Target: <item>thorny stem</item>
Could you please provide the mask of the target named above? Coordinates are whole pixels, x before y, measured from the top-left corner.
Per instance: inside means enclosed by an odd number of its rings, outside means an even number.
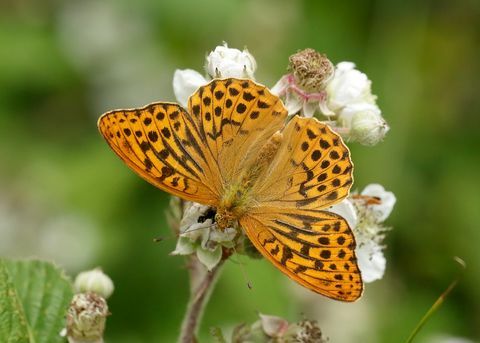
[[[204,268],[195,256],[191,258],[190,273],[190,282],[191,284],[190,297],[186,312],[183,320],[179,339],[179,343],[190,343],[197,342],[196,335],[204,310],[219,274],[224,262],[227,259],[223,259],[211,271],[204,273],[203,278],[199,280],[194,280],[198,277],[200,268]]]

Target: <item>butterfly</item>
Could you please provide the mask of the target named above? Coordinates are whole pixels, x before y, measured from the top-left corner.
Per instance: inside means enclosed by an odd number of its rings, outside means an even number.
[[[136,109],[110,111],[102,115],[98,122],[99,130],[115,153],[141,177],[158,188],[183,199],[214,207],[216,211],[215,220],[219,229],[231,227],[238,223],[257,250],[277,268],[298,283],[313,291],[336,300],[353,301],[361,297],[363,285],[355,254],[355,239],[346,220],[327,209],[348,196],[353,181],[352,172],[353,168],[348,149],[340,137],[327,126],[316,119],[296,116],[287,121],[287,112],[281,100],[265,87],[251,80],[228,78],[214,80],[198,89],[189,99],[187,110],[174,103],[158,102]]]

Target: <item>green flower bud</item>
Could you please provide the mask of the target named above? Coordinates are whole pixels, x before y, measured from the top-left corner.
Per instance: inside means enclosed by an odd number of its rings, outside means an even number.
[[[112,280],[99,268],[97,268],[92,270],[83,272],[77,275],[74,285],[77,292],[82,293],[92,292],[97,294],[101,296],[106,299],[113,293],[114,287]]]

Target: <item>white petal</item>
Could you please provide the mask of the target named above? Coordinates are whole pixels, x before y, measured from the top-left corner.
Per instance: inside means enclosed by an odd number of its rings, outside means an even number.
[[[319,102],[314,102],[304,101],[302,112],[303,116],[309,118],[313,117],[317,109],[318,110],[319,108]]]
[[[354,206],[350,200],[349,199],[345,199],[339,203],[334,205],[329,208],[329,211],[333,212],[343,217],[348,223],[351,229],[355,228],[357,224],[358,219],[356,211]]]
[[[356,69],[354,64],[350,62],[340,62],[336,67],[334,76],[328,84],[326,88],[327,96],[327,105],[330,110],[337,112],[341,111],[346,106],[357,103],[365,103],[363,102],[374,104],[376,97],[371,92],[371,82],[365,74]]]
[[[176,247],[174,251],[170,253],[172,254],[170,255],[187,255],[192,254],[195,250],[194,244],[189,238],[185,237],[180,237],[177,241]]]
[[[181,70],[177,69],[174,74],[173,81],[173,87],[175,96],[177,100],[185,109],[188,105],[188,100],[191,95],[201,86],[207,84],[208,82],[201,74],[196,71],[191,69],[187,69]]]
[[[288,81],[288,75],[283,75],[277,82],[270,90],[272,94],[279,96],[283,96],[289,84]]]
[[[370,184],[365,187],[361,194],[364,195],[380,198],[381,203],[377,205],[371,205],[371,207],[380,222],[382,222],[387,219],[390,214],[391,213],[396,202],[396,198],[393,192],[386,191],[382,185],[378,184]]]
[[[289,115],[293,115],[297,113],[302,109],[304,101],[298,96],[295,93],[291,92],[287,92],[286,98],[285,100],[285,104],[284,104],[287,110]]]
[[[237,234],[237,230],[234,228],[227,228],[223,230],[217,229],[213,229],[210,234],[210,240],[220,243],[232,241],[235,237]]]
[[[369,240],[358,246],[357,246],[356,250],[357,262],[362,276],[362,280],[366,283],[369,283],[382,278],[384,274],[386,266],[386,260],[384,256],[381,248],[378,244],[371,240]]]
[[[197,256],[200,262],[210,271],[220,262],[222,255],[222,248],[219,244],[213,251],[208,249],[204,249],[200,247],[197,247]]]
[[[343,62],[339,62],[336,66],[336,69],[341,72],[347,71],[355,69],[356,66],[355,63],[347,61],[341,61]]]

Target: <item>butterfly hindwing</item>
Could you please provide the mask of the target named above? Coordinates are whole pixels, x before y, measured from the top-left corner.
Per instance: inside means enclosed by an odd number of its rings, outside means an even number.
[[[361,277],[356,261],[354,236],[346,221],[338,215],[324,211],[316,210],[288,210],[277,208],[259,208],[240,219],[240,223],[249,238],[257,249],[280,270],[295,281],[315,292],[334,299],[345,301],[354,301],[361,296],[363,288]]]
[[[207,161],[206,152],[202,145],[201,139],[189,119],[189,115],[179,105],[166,103],[154,103],[140,109],[111,111],[105,114],[100,118],[98,124],[100,131],[111,147],[126,164],[144,179],[161,189],[185,199],[205,204],[213,205],[217,203],[219,195],[211,168]]]

